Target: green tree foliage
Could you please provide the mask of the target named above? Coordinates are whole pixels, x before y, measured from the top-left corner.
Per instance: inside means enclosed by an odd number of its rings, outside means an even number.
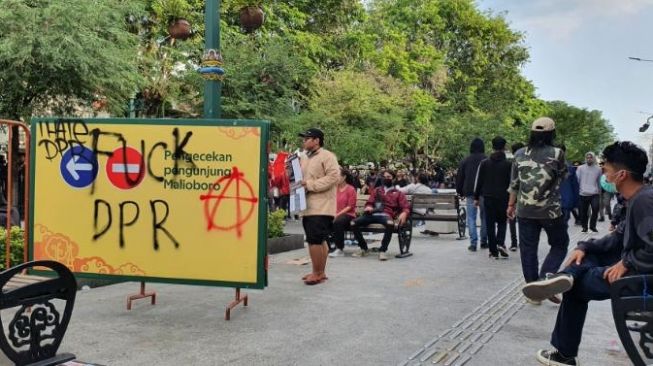
[[[24,230],[17,226],[12,226],[9,231],[10,240],[10,267],[17,265],[23,262],[25,245],[24,240]],[[5,227],[0,227],[0,270],[4,270],[6,263],[6,241],[7,231]]]
[[[510,142],[526,141],[530,124],[536,118],[549,113],[559,122],[559,142],[565,142],[574,159],[586,150],[597,150],[614,137],[608,122],[596,111],[587,111],[559,102],[546,102],[536,98],[534,85],[520,73],[529,56],[524,34],[510,28],[503,15],[480,11],[474,0],[366,0],[304,0],[282,1],[250,0],[221,0],[221,48],[227,73],[223,86],[222,109],[224,118],[254,118],[271,120],[274,147],[289,149],[297,147],[297,132],[311,125],[324,128],[328,145],[344,162],[355,163],[393,159],[417,162],[436,161],[452,167],[468,153],[470,139],[478,136],[487,141],[500,134]],[[113,114],[118,114],[135,92],[142,105],[140,116],[173,117],[201,117],[204,82],[197,73],[204,51],[204,0],[121,0],[89,1],[3,0],[0,15],[4,31],[0,35],[0,115],[15,118],[48,111],[59,114],[75,114],[74,107],[104,96]],[[263,27],[250,35],[240,28],[240,8],[259,5],[267,15]],[[180,17],[191,22],[194,35],[185,42],[168,37],[168,23]]]
[[[138,1],[116,0],[91,1],[85,0],[52,1],[40,0],[3,0],[0,9],[0,22],[3,26],[0,39],[0,115],[11,118],[28,118],[34,113],[74,114],[76,105],[87,104],[98,98],[105,98],[112,111],[119,112],[124,106],[126,101],[142,80],[137,71],[138,38],[127,30],[126,17],[130,14],[140,15],[142,8]]]
[[[446,93],[438,93],[439,98],[457,112],[478,111],[502,113],[514,106],[514,102],[524,94],[532,91],[520,73],[520,68],[529,58],[521,33],[511,30],[503,17],[481,12],[472,0],[377,0],[370,3],[372,8],[367,23],[362,26],[365,34],[372,37],[360,37],[367,42],[362,48],[362,57],[371,59],[376,66],[393,76],[417,84],[422,88],[435,92],[443,85],[446,89]]]
[[[413,105],[411,97],[412,91],[399,81],[372,71],[362,72],[347,71],[331,72],[317,77],[311,92],[309,110],[282,124],[282,139],[288,141],[297,141],[297,133],[311,126],[319,126],[325,131],[328,148],[332,150],[344,161],[351,163],[363,161],[378,161],[382,159],[403,156],[401,145],[403,138],[402,130],[407,124],[409,113]]]
[[[603,118],[601,112],[596,110],[591,111],[573,106],[561,101],[554,101],[547,103],[550,109],[549,116],[553,118],[556,123],[557,138],[556,141],[567,146],[567,150],[566,155],[568,160],[575,161],[584,161],[584,157],[587,152],[591,151],[598,153],[607,145],[615,140],[613,128],[605,118]]]

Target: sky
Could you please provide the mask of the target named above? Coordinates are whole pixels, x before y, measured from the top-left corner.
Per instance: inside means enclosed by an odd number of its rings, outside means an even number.
[[[546,100],[562,100],[578,107],[602,111],[605,118],[609,120],[620,139],[633,141],[649,149],[653,136],[653,126],[647,134],[641,133],[637,130],[653,112],[653,62],[640,62],[628,60],[629,56],[653,59],[653,0],[477,0],[479,8],[497,13],[504,13],[512,29],[525,33],[525,42],[530,52],[530,61],[524,68],[524,75],[535,84],[539,98]]]

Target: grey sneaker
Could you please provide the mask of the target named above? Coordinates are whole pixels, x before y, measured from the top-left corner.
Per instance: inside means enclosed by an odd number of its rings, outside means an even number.
[[[386,252],[379,252],[379,259],[380,261],[384,261],[388,260],[388,254],[387,256]]]
[[[576,357],[567,357],[562,355],[559,351],[555,350],[551,351],[547,350],[539,350],[536,355],[537,360],[543,365],[550,366],[578,366],[579,363]]]
[[[364,250],[360,249],[351,255],[354,257],[366,257],[368,254],[368,250]]]
[[[523,286],[522,291],[525,297],[528,299],[536,301],[542,301],[552,297],[553,296],[567,291],[571,289],[573,285],[573,278],[571,275],[564,273],[559,273],[549,277],[546,279],[529,283]]]

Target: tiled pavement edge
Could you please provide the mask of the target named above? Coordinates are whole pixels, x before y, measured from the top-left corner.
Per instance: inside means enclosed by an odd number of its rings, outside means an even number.
[[[538,364],[535,360],[535,351],[540,348],[552,348],[548,343],[549,336],[554,324],[558,306],[545,302],[544,306],[529,305],[520,291],[524,280],[520,277],[516,280],[511,282],[446,330],[435,337],[399,364],[400,366],[433,364],[446,366],[481,365]],[[614,343],[619,344],[610,312],[609,301],[590,304],[581,351],[582,365],[629,365],[624,353],[614,351]],[[524,342],[524,338],[514,336],[506,333],[517,333],[524,328],[509,323],[513,317],[528,324],[531,328],[535,324],[540,326],[536,334],[547,334],[541,340],[539,346],[531,348],[529,352],[516,352],[514,346],[526,343],[531,344],[538,338],[533,337],[530,342]],[[593,235],[581,233],[577,227],[571,227],[570,232],[570,250],[578,241],[590,239]],[[546,237],[543,233],[541,241],[541,254],[547,250]],[[512,327],[511,331],[499,333],[507,325]],[[545,313],[538,311],[535,315],[532,311],[545,309]],[[486,352],[480,352],[484,347],[490,350]],[[544,314],[548,321],[541,321]],[[596,328],[601,329],[603,333],[598,333]],[[602,232],[607,231],[604,225]]]

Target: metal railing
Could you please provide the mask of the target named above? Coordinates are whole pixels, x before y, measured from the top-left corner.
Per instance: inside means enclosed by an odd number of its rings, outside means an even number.
[[[29,231],[29,192],[30,170],[30,155],[31,137],[29,128],[24,122],[0,119],[0,126],[7,126],[7,167],[6,190],[2,193],[6,195],[6,218],[4,225],[6,230],[5,241],[5,269],[11,268],[11,222],[14,199],[14,173],[20,174],[20,171],[14,171],[14,161],[20,154],[20,146],[16,152],[13,143],[14,135],[14,127],[23,130],[25,140],[24,163],[21,169],[24,176],[22,183],[17,179],[17,184],[22,184],[22,197],[17,197],[18,201],[22,199],[23,243],[23,263],[28,261]]]

